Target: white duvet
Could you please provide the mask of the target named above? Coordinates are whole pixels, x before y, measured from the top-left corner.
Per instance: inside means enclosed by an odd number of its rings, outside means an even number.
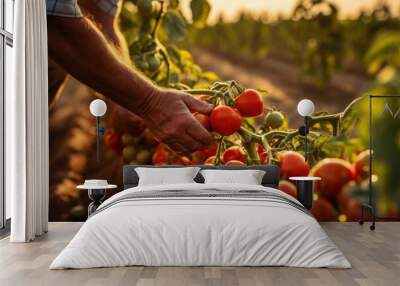
[[[113,204],[116,200],[133,192],[176,190],[201,190],[212,188],[219,190],[261,190],[282,196],[299,203],[289,196],[275,189],[251,185],[223,184],[180,184],[174,185],[137,187],[125,190],[106,200],[99,208],[104,210],[89,218],[72,240],[51,264],[50,269],[108,267],[135,265],[158,266],[278,266],[350,268],[350,264],[313,217],[288,204],[254,198],[190,198],[156,198],[134,201],[124,201]]]

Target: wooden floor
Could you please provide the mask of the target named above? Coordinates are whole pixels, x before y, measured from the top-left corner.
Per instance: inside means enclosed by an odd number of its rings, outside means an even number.
[[[132,285],[143,286],[164,285],[168,286],[191,285],[195,286],[218,285],[234,286],[289,285],[380,285],[385,286],[400,285],[400,223],[393,222],[377,223],[377,229],[373,232],[369,230],[368,225],[360,226],[356,223],[322,223],[323,227],[350,261],[354,268],[348,270],[330,269],[311,269],[280,267],[138,267],[110,268],[79,270],[48,270],[48,266],[81,226],[81,223],[50,223],[49,233],[43,237],[29,244],[10,244],[7,237],[0,241],[0,286],[7,286],[27,285],[31,286],[58,285],[78,286],[95,285]]]

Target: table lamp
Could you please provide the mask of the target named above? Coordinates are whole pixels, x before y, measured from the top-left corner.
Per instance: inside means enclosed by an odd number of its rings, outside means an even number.
[[[90,104],[90,111],[93,116],[95,116],[96,120],[96,154],[97,162],[101,161],[100,160],[100,137],[104,134],[104,130],[105,129],[100,126],[100,117],[101,117],[105,114],[107,110],[107,106],[105,102],[103,100],[99,99],[94,99]]]
[[[303,99],[298,103],[297,108],[297,110],[300,115],[304,117],[304,125],[299,128],[299,134],[305,137],[305,161],[307,162],[308,147],[307,142],[307,135],[309,132],[309,121],[310,117],[314,112],[315,107],[313,102],[311,100],[307,99]]]

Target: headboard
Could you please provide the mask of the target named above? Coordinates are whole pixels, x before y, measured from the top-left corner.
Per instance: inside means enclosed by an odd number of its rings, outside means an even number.
[[[200,167],[202,169],[212,169],[235,170],[242,170],[251,169],[262,170],[266,172],[264,176],[262,181],[262,185],[267,187],[278,188],[279,180],[279,167],[275,165],[264,165],[242,166],[224,166],[202,165],[196,165],[196,167]],[[139,178],[135,170],[136,167],[145,167],[164,168],[166,167],[171,168],[176,168],[184,166],[168,165],[159,166],[145,165],[123,165],[123,179],[124,189],[130,188],[134,187],[138,185]],[[204,179],[200,173],[195,177],[195,181],[199,183],[203,183]]]

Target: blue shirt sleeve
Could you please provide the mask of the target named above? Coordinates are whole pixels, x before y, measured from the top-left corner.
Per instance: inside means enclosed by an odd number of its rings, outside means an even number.
[[[46,0],[46,9],[47,15],[66,17],[83,17],[82,13],[77,2],[77,0]]]

